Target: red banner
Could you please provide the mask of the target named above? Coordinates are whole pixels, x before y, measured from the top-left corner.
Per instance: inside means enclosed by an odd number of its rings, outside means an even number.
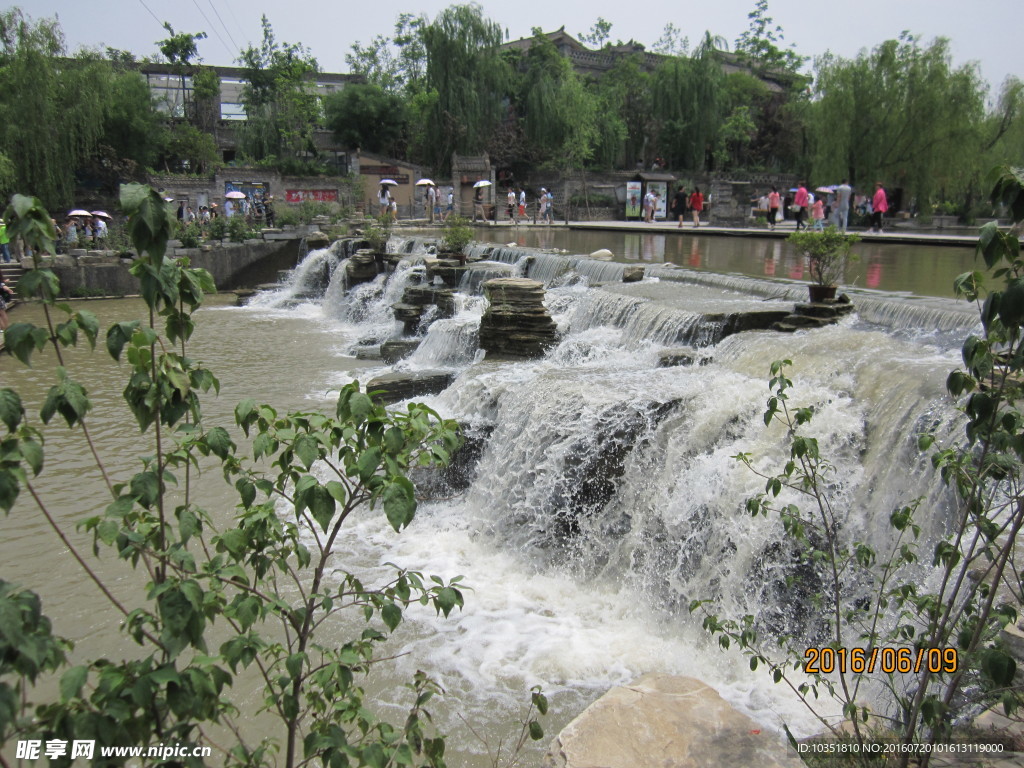
[[[335,189],[287,189],[285,192],[285,200],[289,203],[300,203],[304,201],[331,202],[337,202],[338,198],[338,191]]]

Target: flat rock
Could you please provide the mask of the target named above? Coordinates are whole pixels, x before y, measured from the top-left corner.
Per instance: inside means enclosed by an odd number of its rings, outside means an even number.
[[[367,383],[367,390],[375,400],[384,404],[388,404],[423,395],[440,393],[450,385],[455,377],[455,373],[444,371],[416,371],[414,372],[399,372],[382,375],[373,379]]]
[[[803,768],[804,764],[784,743],[780,737],[733,708],[713,689],[695,678],[649,674],[630,685],[613,688],[572,721],[553,742],[542,763],[543,768],[720,768],[726,766],[755,766],[759,768]]]
[[[391,365],[411,355],[419,346],[422,340],[417,338],[416,340],[393,340],[385,342],[380,348],[379,353],[380,359],[387,364]]]

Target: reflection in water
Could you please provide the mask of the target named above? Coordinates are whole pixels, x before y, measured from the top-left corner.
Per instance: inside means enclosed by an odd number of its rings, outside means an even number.
[[[518,227],[516,241],[529,247],[560,250],[575,255],[588,254],[602,248],[610,249],[618,262],[670,263],[711,272],[744,274],[755,277],[770,276],[806,279],[806,266],[801,258],[784,239],[752,237],[717,237],[677,232],[632,232],[564,229],[539,226]],[[843,285],[929,296],[953,297],[952,284],[957,275],[975,268],[973,248],[875,243],[857,243],[852,250],[853,259],[847,264]],[[509,233],[500,228],[480,228],[474,231],[479,241],[505,244],[511,240]],[[692,263],[696,247],[700,264]],[[771,266],[765,250],[766,246],[771,248]]]
[[[688,265],[695,268],[700,268],[702,259],[700,251],[700,239],[694,238],[692,243],[689,257],[687,261]]]

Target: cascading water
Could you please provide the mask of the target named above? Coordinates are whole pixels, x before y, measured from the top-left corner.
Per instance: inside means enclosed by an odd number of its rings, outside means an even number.
[[[976,320],[948,302],[911,303],[880,296],[854,300],[869,305],[871,317],[848,318],[837,326],[795,335],[751,331],[721,339],[721,322],[706,315],[766,308],[805,297],[797,287],[729,276],[685,275],[686,270],[648,270],[653,277],[636,286],[621,285],[622,265],[516,248],[473,246],[469,251],[548,285],[546,305],[558,324],[562,340],[541,360],[517,363],[480,361],[474,338],[485,303],[479,295],[461,296],[455,317],[432,322],[417,352],[395,367],[455,369],[460,374],[446,392],[422,400],[463,425],[479,450],[468,487],[449,498],[423,502],[412,530],[397,537],[373,514],[360,515],[348,535],[353,546],[377,551],[380,560],[450,576],[462,574],[475,589],[457,621],[414,615],[403,641],[410,656],[395,662],[404,673],[428,663],[470,722],[495,722],[515,711],[514,692],[494,701],[494,690],[517,692],[540,683],[560,706],[574,713],[605,689],[649,671],[689,674],[707,680],[734,704],[770,727],[786,722],[800,736],[816,731],[814,720],[762,675],[751,675],[737,656],[720,655],[684,607],[695,598],[715,598],[729,616],[754,615],[765,630],[815,636],[819,620],[809,605],[814,573],[793,559],[779,519],[751,518],[743,504],[765,484],[731,456],[750,452],[757,467],[770,473],[784,462],[785,434],[763,424],[769,361],[792,358],[793,405],[813,405],[817,411],[811,430],[836,468],[832,492],[847,521],[841,535],[883,549],[889,537],[889,512],[920,497],[925,541],[943,532],[951,501],[915,445],[918,432],[955,436],[960,421],[944,395],[944,380],[958,357],[947,337],[971,328]],[[323,310],[351,339],[397,332],[390,308],[410,282],[422,279],[422,267],[404,261],[394,273],[324,300]],[[700,366],[659,368],[659,352],[682,343],[703,348]],[[586,285],[610,281],[617,283],[598,290]]]

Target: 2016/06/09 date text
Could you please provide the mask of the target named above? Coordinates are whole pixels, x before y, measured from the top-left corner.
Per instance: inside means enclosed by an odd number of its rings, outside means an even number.
[[[810,647],[805,650],[804,672],[811,674],[819,673],[828,674],[835,672],[856,674],[880,672],[885,673],[917,673],[925,669],[933,673],[954,673],[958,666],[958,651],[954,648],[921,648],[917,649],[884,647],[866,648],[848,648]]]

